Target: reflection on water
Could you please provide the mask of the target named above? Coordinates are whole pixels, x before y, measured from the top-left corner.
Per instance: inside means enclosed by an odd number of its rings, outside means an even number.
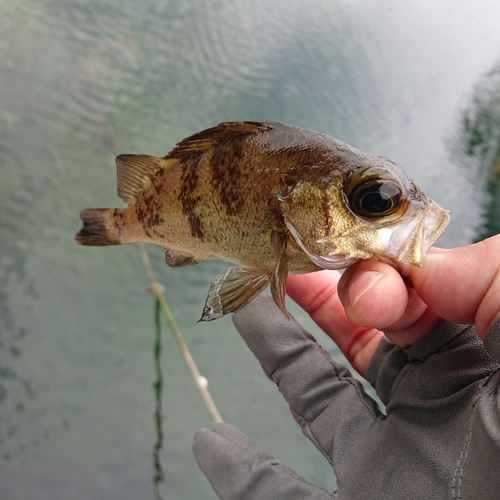
[[[486,111],[499,108],[493,83],[499,76],[482,77],[484,90],[474,92],[464,133],[464,157],[469,158],[476,182],[451,160],[444,140],[456,128],[457,112],[478,78],[500,57],[499,2],[373,0],[326,2],[275,0],[221,0],[217,2],[137,0],[5,0],[0,3],[0,305],[0,478],[2,500],[51,500],[55,498],[131,499],[160,496],[165,499],[215,499],[191,454],[192,435],[209,420],[173,338],[155,336],[155,356],[151,362],[153,323],[146,288],[147,282],[136,247],[81,249],[74,244],[81,209],[90,206],[116,206],[114,157],[122,153],[166,154],[179,139],[222,121],[273,119],[327,133],[370,153],[386,156],[400,163],[428,195],[453,212],[451,224],[438,244],[445,246],[465,244],[477,237],[485,189],[498,201],[498,166],[494,167],[496,119]],[[213,396],[228,422],[237,425],[277,457],[312,481],[330,490],[336,485],[329,466],[301,434],[282,399],[236,334],[229,318],[203,326],[196,323],[210,283],[226,265],[211,261],[192,268],[168,269],[161,249],[151,249],[150,256],[170,306],[202,373],[210,379]],[[338,350],[305,318],[304,323],[338,360]],[[489,220],[494,222],[498,209],[491,205]],[[151,396],[151,380],[155,380],[155,401]]]
[[[500,63],[498,63],[480,79],[475,86],[469,103],[462,115],[458,131],[451,145],[454,158],[464,166],[476,188],[482,204],[483,214],[478,235],[478,240],[500,233]]]

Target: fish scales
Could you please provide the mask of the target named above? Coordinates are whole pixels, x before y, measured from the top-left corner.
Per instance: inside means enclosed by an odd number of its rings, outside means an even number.
[[[312,272],[321,268],[338,269],[364,258],[374,257],[400,268],[408,264],[419,265],[424,254],[444,230],[449,220],[448,212],[426,197],[400,167],[390,160],[365,154],[329,136],[275,122],[226,122],[184,139],[163,158],[140,155],[122,155],[117,158],[118,194],[129,206],[123,209],[87,209],[82,212],[83,227],[76,240],[83,245],[125,244],[140,241],[157,244],[166,248],[166,262],[173,267],[192,265],[207,259],[218,259],[239,264],[241,268],[231,268],[212,283],[202,318],[208,321],[239,309],[269,284],[275,301],[287,315],[284,303],[286,276],[291,272]]]
[[[268,268],[275,259],[270,247],[271,230],[281,221],[274,214],[272,205],[277,206],[276,187],[286,188],[281,175],[287,171],[287,158],[282,158],[269,148],[263,153],[244,137],[238,137],[194,157],[180,157],[180,168],[168,170],[153,182],[154,189],[145,192],[142,199],[137,200],[136,207],[139,221],[148,229],[154,229],[157,216],[166,212],[169,216],[169,228],[157,228],[156,232],[164,234],[163,242],[171,248],[182,250],[188,240],[195,239],[187,244],[206,256],[235,260],[255,265],[269,262]],[[304,255],[296,244],[292,244],[297,254]],[[249,249],[259,249],[258,253],[252,250],[252,255],[245,256]],[[313,269],[312,263],[304,256],[304,262]],[[161,200],[162,207],[157,207],[157,200]],[[281,222],[282,229],[286,231],[285,224]],[[181,213],[188,219],[182,221]],[[255,190],[257,184],[260,190]],[[167,218],[160,216],[163,221]]]

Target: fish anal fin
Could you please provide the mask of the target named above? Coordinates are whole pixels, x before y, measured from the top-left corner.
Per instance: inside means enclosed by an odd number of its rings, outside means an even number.
[[[229,268],[222,272],[218,277],[211,285],[208,294],[202,316],[199,321],[209,321],[220,318],[229,313],[237,312],[264,290],[271,280],[271,274],[268,270],[245,268]]]
[[[272,244],[277,260],[275,268],[271,278],[270,288],[273,299],[277,305],[284,314],[287,320],[290,318],[285,306],[286,284],[288,273],[288,268],[286,256],[287,236],[281,232],[275,231],[272,235]]]
[[[148,188],[159,172],[168,169],[176,163],[159,157],[144,155],[123,154],[116,158],[117,176],[117,188],[118,196],[128,205],[133,204],[141,193]]]
[[[273,128],[274,122],[257,122],[246,121],[242,122],[227,122],[221,123],[214,127],[201,131],[186,138],[179,142],[165,157],[165,159],[182,159],[204,153],[205,152],[228,140],[243,136],[265,131]]]
[[[200,259],[190,254],[181,252],[176,250],[166,249],[166,263],[171,267],[181,267],[193,265],[197,264],[205,259]]]

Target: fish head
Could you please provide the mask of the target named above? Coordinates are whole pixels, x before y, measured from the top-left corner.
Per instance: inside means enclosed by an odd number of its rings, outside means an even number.
[[[280,197],[286,226],[300,247],[317,266],[328,269],[341,269],[361,259],[373,257],[388,263],[404,272],[408,265],[420,266],[426,253],[441,235],[450,221],[449,212],[427,197],[398,165],[387,159],[363,155],[360,160],[347,162],[348,168],[334,168],[325,176],[325,169],[315,177],[310,175],[299,180],[286,195]]]

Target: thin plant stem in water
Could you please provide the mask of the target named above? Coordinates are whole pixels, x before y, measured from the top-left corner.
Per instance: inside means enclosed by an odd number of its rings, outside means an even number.
[[[161,462],[160,452],[163,445],[163,430],[162,425],[163,421],[162,410],[162,402],[163,376],[161,368],[161,354],[162,350],[161,335],[161,307],[159,301],[155,300],[155,340],[153,354],[156,379],[153,385],[155,396],[155,420],[156,434],[157,438],[153,450],[154,472],[153,480],[154,484],[155,500],[163,500],[160,494],[159,485],[164,479],[164,474]]]
[[[162,403],[163,377],[161,366],[162,343],[161,338],[161,312],[165,317],[171,331],[180,348],[181,352],[197,386],[207,408],[214,421],[219,422],[223,421],[221,416],[207,388],[207,379],[201,375],[177,326],[170,310],[163,296],[164,287],[156,279],[144,243],[139,243],[142,261],[150,281],[148,288],[149,293],[155,297],[155,340],[153,354],[156,378],[153,385],[155,396],[155,411],[154,416],[157,438],[153,450],[154,475],[153,479],[155,499],[162,500],[159,486],[164,480],[164,474],[161,462],[161,451],[163,444],[163,425]]]
[[[161,310],[166,319],[172,333],[178,344],[185,361],[191,373],[195,383],[210,414],[214,422],[224,422],[207,388],[207,379],[201,375],[179,330],[176,324],[172,314],[163,296],[163,287],[156,279],[144,244],[140,242],[141,257],[150,281],[148,291],[155,297],[159,304]]]

